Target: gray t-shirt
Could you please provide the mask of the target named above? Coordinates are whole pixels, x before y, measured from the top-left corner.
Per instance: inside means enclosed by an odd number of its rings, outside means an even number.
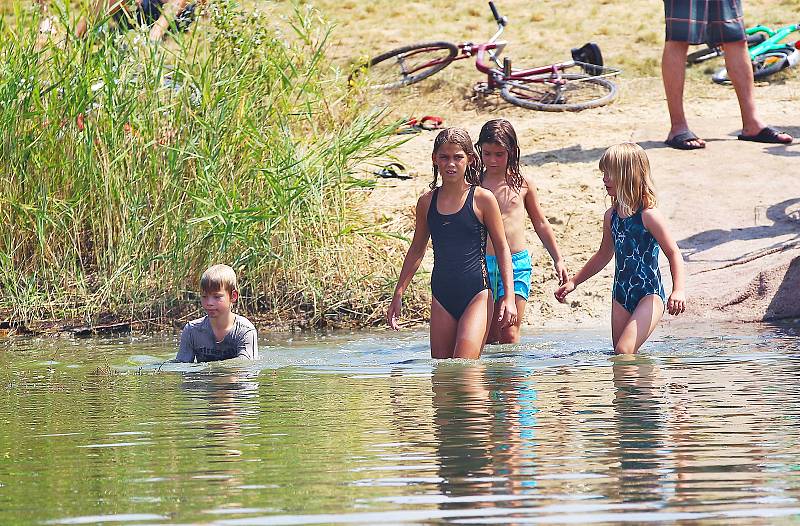
[[[175,359],[176,362],[201,362],[216,361],[239,357],[243,357],[254,360],[258,358],[257,331],[251,322],[241,315],[236,315],[233,326],[220,343],[216,341],[208,316],[188,322],[181,333],[179,350]]]

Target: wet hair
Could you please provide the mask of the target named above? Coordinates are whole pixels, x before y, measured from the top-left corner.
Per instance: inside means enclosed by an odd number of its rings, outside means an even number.
[[[230,294],[237,289],[237,278],[234,270],[229,266],[222,264],[218,264],[210,267],[204,272],[200,280],[200,288],[203,293],[212,293],[224,290]]]
[[[480,185],[480,177],[482,166],[480,158],[476,153],[473,147],[473,142],[466,130],[459,128],[446,128],[437,135],[434,142],[433,151],[434,156],[443,145],[449,143],[459,146],[467,155],[469,162],[465,174],[465,179],[468,184],[475,186]],[[433,163],[433,179],[429,186],[431,190],[435,189],[438,185],[438,169],[435,163]]]
[[[495,144],[505,149],[508,154],[507,168],[505,176],[506,183],[517,191],[522,187],[524,180],[520,171],[520,151],[516,134],[514,129],[510,122],[504,119],[494,119],[486,122],[481,129],[476,147],[479,155],[482,155],[482,145],[489,143]],[[485,166],[481,172],[481,182],[485,175]]]
[[[649,161],[643,148],[636,143],[626,142],[609,147],[599,161],[599,168],[605,174],[609,174],[614,184],[616,195],[612,197],[612,204],[621,215],[629,216],[644,208],[652,208],[656,206],[655,186],[651,177]]]

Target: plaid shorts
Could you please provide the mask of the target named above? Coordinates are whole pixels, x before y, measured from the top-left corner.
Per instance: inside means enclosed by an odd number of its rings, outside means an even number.
[[[746,37],[743,20],[743,13],[740,0],[664,0],[666,27],[666,41],[687,42],[691,44],[699,44],[706,43],[713,46],[722,43],[744,41]]]

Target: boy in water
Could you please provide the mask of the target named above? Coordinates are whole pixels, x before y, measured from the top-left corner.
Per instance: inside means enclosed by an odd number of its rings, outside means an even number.
[[[252,323],[244,317],[231,312],[231,306],[238,300],[237,279],[234,271],[230,266],[218,264],[207,269],[203,274],[200,281],[202,307],[206,312],[206,316],[187,323],[181,334],[179,350],[174,362],[206,362],[241,357],[253,360],[258,359],[257,332]]]

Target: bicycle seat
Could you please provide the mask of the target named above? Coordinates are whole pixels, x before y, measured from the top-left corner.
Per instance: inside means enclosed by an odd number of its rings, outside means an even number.
[[[589,42],[578,48],[574,48],[571,50],[571,54],[574,61],[582,64],[582,66],[586,73],[591,74],[598,74],[602,73],[603,59],[599,46],[593,42]],[[588,65],[598,66],[596,67],[592,67]]]

